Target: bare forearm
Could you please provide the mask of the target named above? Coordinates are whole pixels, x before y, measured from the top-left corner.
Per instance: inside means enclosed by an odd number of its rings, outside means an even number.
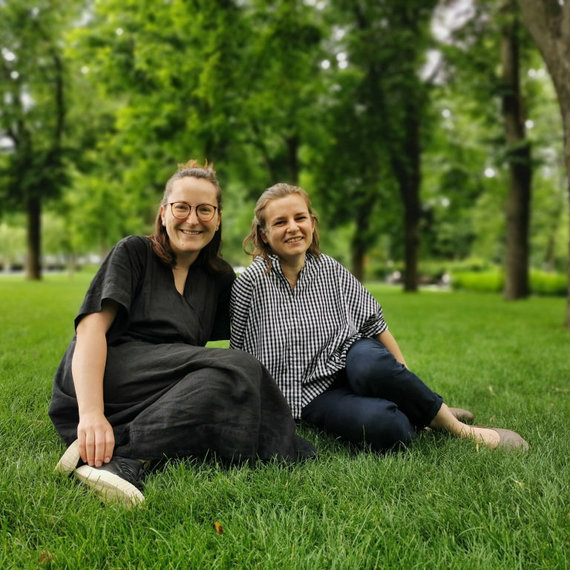
[[[116,316],[117,308],[113,305],[104,305],[101,312],[87,315],[78,325],[76,345],[72,362],[72,371],[78,404],[79,418],[77,433],[81,458],[90,465],[100,466],[104,462],[110,461],[114,447],[114,436],[112,427],[105,416],[104,409],[104,375],[107,357],[107,346],[106,333]]]
[[[393,354],[397,361],[407,367],[405,360],[401,351],[398,344],[392,334],[387,330],[386,330],[377,337],[380,342]]]
[[[72,372],[80,417],[92,413],[104,413],[103,381],[107,352],[106,337],[94,331],[87,330],[78,335],[72,363]]]

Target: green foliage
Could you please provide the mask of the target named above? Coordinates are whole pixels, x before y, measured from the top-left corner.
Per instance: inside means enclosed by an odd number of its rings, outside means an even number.
[[[458,290],[463,290],[498,293],[503,290],[504,282],[504,276],[501,270],[497,269],[486,270],[473,272],[457,270],[452,270],[452,275],[451,284],[453,289]],[[530,292],[535,295],[558,296],[564,296],[567,294],[568,286],[566,275],[558,273],[553,273],[537,270],[531,270],[530,275]]]
[[[0,267],[6,271],[10,269],[14,263],[21,265],[25,256],[25,249],[23,245],[25,242],[25,231],[22,227],[10,225],[6,223],[0,223]]]
[[[65,157],[67,153],[65,134],[65,117],[67,109],[67,75],[61,45],[58,37],[76,14],[77,6],[73,8],[64,2],[49,0],[40,0],[33,5],[11,2],[0,4],[1,70],[3,79],[0,83],[0,100],[2,104],[0,115],[0,132],[5,152],[0,153],[0,192],[3,207],[10,205],[20,210],[25,210],[29,198],[52,198],[61,193],[66,181]]]
[[[504,274],[498,269],[474,272],[453,272],[451,280],[452,288],[456,290],[465,290],[481,292],[487,292],[498,293],[502,291],[504,284]]]
[[[563,296],[567,295],[568,289],[568,279],[566,275],[558,273],[553,273],[537,270],[531,270],[530,275],[530,288],[532,293],[536,295],[552,295]]]
[[[323,117],[324,136],[320,137],[309,155],[312,162],[314,186],[323,204],[323,215],[336,227],[351,221],[357,222],[349,243],[354,255],[364,255],[376,245],[379,233],[391,230],[400,237],[403,231],[402,208],[414,202],[412,194],[418,192],[420,149],[425,143],[430,132],[428,118],[430,87],[420,76],[427,48],[430,44],[429,22],[434,8],[434,2],[410,2],[404,3],[367,1],[362,3],[338,2],[332,6],[328,17],[330,24],[329,52],[323,77],[328,90],[323,100],[326,112]],[[390,253],[402,257],[402,247]]]
[[[248,260],[241,252],[241,240],[248,233],[254,201],[267,186],[279,180],[301,183],[310,192],[321,219],[323,249],[349,265],[359,251],[369,259],[369,275],[383,276],[395,267],[404,270],[404,212],[413,200],[401,196],[402,180],[421,183],[420,264],[445,264],[476,256],[498,265],[503,263],[505,244],[504,202],[507,183],[503,137],[498,105],[499,16],[496,2],[475,2],[472,17],[463,22],[450,3],[418,2],[292,2],[177,0],[156,3],[112,0],[68,3],[42,0],[31,8],[25,3],[5,2],[0,8],[2,46],[0,96],[0,209],[9,227],[23,226],[24,192],[52,196],[44,222],[45,253],[79,254],[104,252],[126,233],[150,233],[164,184],[178,163],[192,157],[214,161],[224,189],[224,253],[233,264],[244,265]],[[521,30],[524,62],[521,77],[535,164],[531,229],[532,267],[561,272],[567,267],[568,203],[563,168],[562,134],[555,92],[538,53]],[[54,52],[61,58],[64,83],[65,125],[59,162],[44,164],[56,123]],[[9,129],[23,121],[35,144],[18,158],[5,147]],[[440,16],[454,29],[444,38],[432,22]],[[417,178],[393,175],[414,171],[412,156],[419,157]],[[21,106],[24,89],[33,94],[35,106]],[[424,269],[419,271],[433,280],[439,270]],[[20,242],[16,249],[27,248],[22,236]]]
[[[568,333],[559,326],[564,300],[540,297],[507,305],[499,296],[466,293],[422,293],[412,296],[378,285],[369,288],[382,304],[390,327],[398,339],[410,366],[450,403],[473,409],[480,424],[513,428],[530,440],[531,452],[521,454],[492,451],[436,434],[423,434],[406,452],[382,456],[355,450],[305,426],[300,432],[317,446],[320,458],[303,465],[286,466],[274,463],[226,469],[213,462],[183,461],[147,477],[144,507],[133,511],[101,506],[94,495],[71,479],[59,478],[52,470],[63,449],[47,417],[52,378],[62,354],[73,333],[73,319],[92,275],[76,274],[73,279],[48,275],[40,285],[8,277],[0,278],[0,345],[0,431],[5,459],[0,465],[0,565],[4,568],[312,568],[565,568],[568,564],[567,502],[568,380],[567,351]],[[219,522],[225,534],[217,534],[212,523]]]

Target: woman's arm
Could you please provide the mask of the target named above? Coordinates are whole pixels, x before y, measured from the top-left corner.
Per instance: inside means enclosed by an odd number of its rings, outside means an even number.
[[[395,339],[389,330],[385,330],[377,336],[377,339],[393,354],[397,361],[407,367],[405,360],[397,343]]]
[[[77,435],[79,442],[79,450],[82,460],[90,465],[101,466],[103,462],[108,463],[113,455],[114,443],[114,436],[112,428],[104,414],[103,381],[107,355],[107,347],[106,334],[113,322],[118,312],[118,305],[111,301],[104,301],[101,312],[88,314],[79,322],[76,332],[76,344],[72,361],[72,371],[79,412],[79,422],[77,430]]]

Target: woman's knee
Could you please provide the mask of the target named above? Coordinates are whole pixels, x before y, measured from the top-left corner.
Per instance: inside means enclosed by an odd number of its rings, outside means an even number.
[[[369,445],[374,451],[384,451],[392,448],[400,444],[408,444],[415,436],[415,429],[405,414],[392,402],[380,399],[357,396],[347,390],[343,391],[337,390],[338,399],[321,398],[317,405],[310,405],[305,408],[303,418],[324,430],[352,443]]]
[[[405,369],[402,364],[397,361],[389,350],[385,348],[383,344],[374,339],[363,339],[354,344],[347,354],[346,363],[346,370],[347,378],[352,388],[358,393],[367,396],[370,392],[368,383],[372,382],[376,382],[388,379]]]
[[[237,349],[209,349],[218,352],[214,353],[216,362],[231,367],[237,367],[244,371],[247,374],[253,374],[258,375],[264,368],[261,362],[254,356],[244,351]]]

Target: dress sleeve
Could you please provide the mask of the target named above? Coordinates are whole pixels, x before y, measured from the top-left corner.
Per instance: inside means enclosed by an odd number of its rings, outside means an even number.
[[[228,265],[228,270],[221,275],[220,280],[220,287],[213,329],[209,339],[210,341],[221,340],[227,340],[230,336],[230,296],[233,283],[235,279],[235,274],[232,268]]]
[[[231,325],[230,348],[243,350],[246,329],[253,289],[253,282],[247,270],[234,281],[231,294],[230,311]]]
[[[75,328],[84,316],[101,311],[104,300],[112,300],[119,304],[124,312],[128,315],[133,297],[143,278],[148,246],[145,242],[146,238],[139,236],[130,236],[117,243],[106,257],[91,283],[75,321]]]

